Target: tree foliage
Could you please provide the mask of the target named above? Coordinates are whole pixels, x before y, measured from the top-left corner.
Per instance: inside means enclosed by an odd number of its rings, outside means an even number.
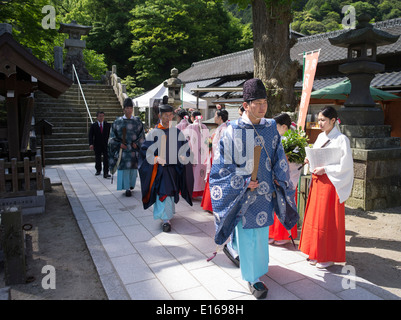
[[[12,1],[0,1],[0,23],[8,23],[12,25],[14,38],[25,47],[30,49],[35,56],[39,59],[47,62],[49,66],[54,66],[54,46],[63,46],[64,40],[69,36],[58,32],[61,23],[69,23],[74,20],[81,24],[91,25],[91,12],[87,10],[88,0],[65,0],[59,1],[37,0],[14,0]],[[83,51],[86,67],[90,73],[94,78],[99,79],[101,75],[105,74],[107,67],[104,61],[105,57],[102,53],[99,53],[94,50],[87,49]],[[43,10],[46,5],[50,5],[54,7],[55,11],[55,28],[50,28],[43,27],[48,23],[47,18],[49,11]]]
[[[346,5],[351,5],[355,7],[356,13],[358,15],[365,13],[369,14],[372,18],[371,22],[377,22],[401,17],[401,2],[398,0],[379,0],[357,1],[335,0],[292,0],[292,7],[294,18],[291,26],[292,30],[308,35],[332,31],[342,29],[342,19],[344,16],[341,9]],[[252,19],[250,6],[246,5],[251,1],[243,0],[226,0],[226,8],[236,16],[240,17],[244,23],[251,23]],[[237,2],[239,6],[233,6],[231,2]],[[238,8],[244,9],[239,11]],[[266,0],[267,2],[272,0]]]
[[[223,8],[222,1],[190,0],[147,0],[144,4],[136,6],[131,12],[133,18],[129,24],[134,39],[131,47],[133,54],[130,60],[134,62],[137,80],[147,86],[154,84],[169,77],[170,70],[174,67],[181,71],[188,68],[193,62],[252,47],[250,28],[241,24],[239,20],[234,18]]]

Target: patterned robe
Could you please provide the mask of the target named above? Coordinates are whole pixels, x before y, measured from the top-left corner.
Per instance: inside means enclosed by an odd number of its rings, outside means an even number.
[[[274,210],[272,198],[275,187],[273,180],[273,172],[275,178],[286,191],[290,191],[289,174],[289,169],[284,150],[274,120],[262,118],[260,124],[252,126],[248,117],[244,116],[238,120],[230,122],[230,126],[226,129],[220,142],[220,148],[215,150],[215,155],[210,175],[210,188],[213,210],[215,215],[216,227],[215,243],[224,244],[240,220],[244,229],[264,228],[273,224],[273,214]],[[262,146],[257,177],[260,186],[252,192],[248,187],[253,169],[254,145]],[[271,162],[267,156],[263,144],[269,154]],[[294,202],[292,198],[287,200]]]
[[[142,121],[137,117],[133,117],[129,120],[124,116],[116,119],[112,125],[108,144],[109,162],[109,167],[112,172],[116,165],[118,158],[121,144],[123,140],[123,128],[126,128],[126,133],[125,142],[127,146],[127,150],[122,150],[122,155],[120,163],[117,169],[120,170],[138,169],[138,156],[141,145],[145,139]],[[133,142],[139,147],[135,150],[131,145]]]

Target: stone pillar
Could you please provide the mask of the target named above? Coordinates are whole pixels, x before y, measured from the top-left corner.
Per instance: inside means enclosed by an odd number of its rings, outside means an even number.
[[[54,69],[58,72],[62,74],[63,74],[63,48],[58,46],[55,46],[54,49]]]
[[[17,207],[10,207],[0,213],[1,217],[2,239],[1,238],[5,259],[5,285],[22,284],[26,282],[26,268],[25,261],[24,238],[22,227],[22,216],[21,209]]]

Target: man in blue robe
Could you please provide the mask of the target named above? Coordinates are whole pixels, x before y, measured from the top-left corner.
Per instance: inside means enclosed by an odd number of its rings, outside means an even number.
[[[143,125],[139,117],[133,117],[133,104],[131,98],[126,98],[123,103],[124,111],[124,115],[115,120],[111,128],[108,147],[109,157],[109,167],[112,173],[117,169],[117,190],[125,190],[125,196],[130,197],[135,186],[137,177],[138,161],[138,155],[140,147],[145,138],[144,134]]]
[[[268,289],[259,278],[267,273],[269,260],[268,235],[270,226],[273,222],[273,215],[274,209],[273,198],[275,189],[274,180],[284,182],[284,186],[290,188],[288,164],[278,131],[274,120],[264,118],[267,108],[266,90],[261,80],[257,79],[250,79],[243,84],[244,113],[240,119],[231,122],[220,141],[220,144],[216,151],[220,155],[214,158],[210,175],[210,190],[216,225],[216,231],[215,242],[221,246],[231,235],[232,240],[229,244],[232,248],[231,252],[238,252],[242,279],[247,281],[250,291],[257,299],[266,298]],[[261,152],[256,181],[250,181],[254,166],[254,146],[261,146]],[[230,251],[224,250],[227,255]]]
[[[193,177],[189,146],[185,137],[181,131],[175,127],[171,126],[174,115],[174,110],[170,105],[164,104],[159,107],[159,115],[160,123],[146,135],[146,141],[141,145],[139,172],[141,181],[142,199],[144,210],[153,205],[153,215],[155,220],[159,219],[162,220],[162,229],[165,233],[171,231],[171,220],[175,212],[175,205],[179,200],[180,195],[192,206]]]

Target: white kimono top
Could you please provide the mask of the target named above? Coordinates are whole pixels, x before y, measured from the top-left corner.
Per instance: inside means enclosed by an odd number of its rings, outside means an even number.
[[[325,132],[320,133],[312,148],[320,148],[329,140],[331,141],[323,148],[337,148],[341,155],[340,161],[339,163],[323,166],[328,177],[334,186],[339,197],[340,203],[342,203],[348,199],[352,191],[354,175],[353,166],[352,149],[351,151],[349,139],[336,128],[338,127],[334,127],[327,136]]]

